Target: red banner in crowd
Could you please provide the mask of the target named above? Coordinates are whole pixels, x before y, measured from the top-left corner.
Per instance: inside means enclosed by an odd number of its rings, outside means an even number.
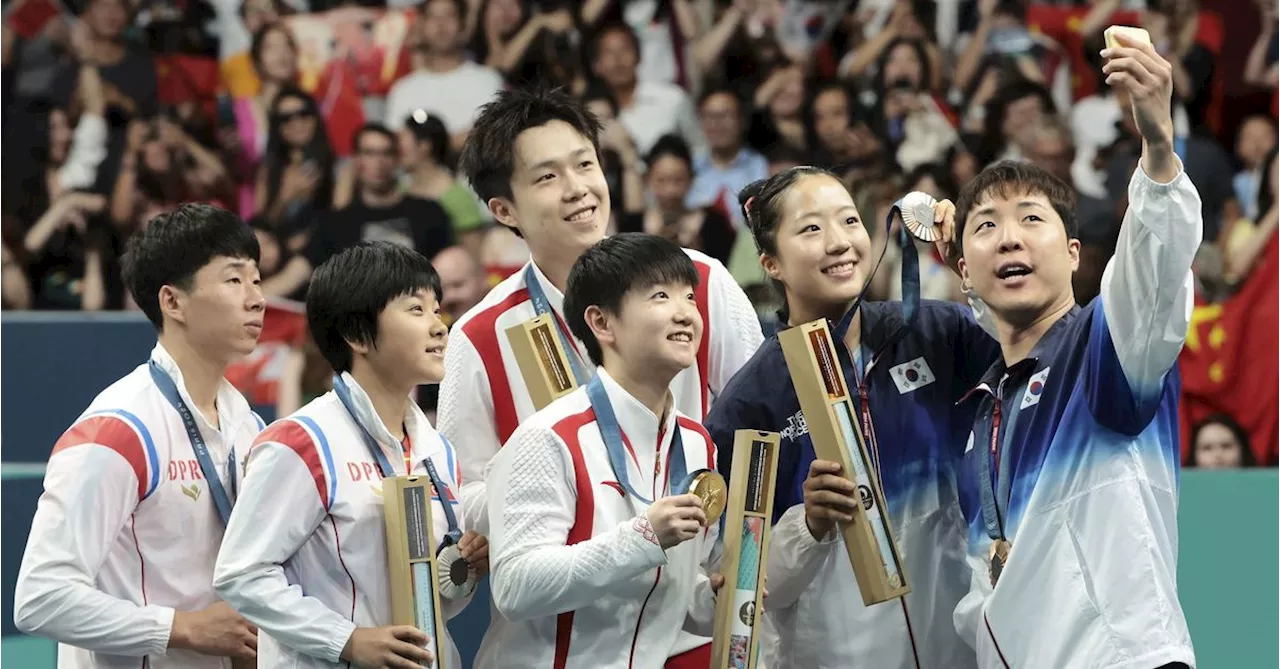
[[[295,301],[271,299],[268,303],[264,317],[264,327],[256,349],[249,355],[228,367],[226,377],[246,398],[252,406],[274,406],[277,400],[279,380],[291,353],[302,346],[307,334],[307,325],[304,305]]]
[[[1221,304],[1197,304],[1179,362],[1182,382],[1181,412],[1183,456],[1190,452],[1190,426],[1214,413],[1225,413],[1233,417],[1249,435],[1251,446],[1260,464],[1276,463],[1277,441],[1280,437],[1280,386],[1276,379],[1280,365],[1280,236],[1273,234],[1252,272],[1236,294]]]

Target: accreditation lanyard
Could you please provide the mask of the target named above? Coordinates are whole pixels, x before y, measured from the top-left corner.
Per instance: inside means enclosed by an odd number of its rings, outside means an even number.
[[[228,495],[209,453],[207,445],[197,425],[193,414],[181,397],[177,385],[166,371],[153,359],[149,364],[149,371],[154,382],[167,401],[173,406],[180,416],[199,465],[206,480],[217,511],[225,527],[231,513],[232,503]],[[235,448],[231,446],[228,458],[227,471],[232,494],[236,494],[237,486]]]
[[[987,535],[994,540],[1006,540],[1004,522],[1010,498],[1012,478],[1007,470],[1007,458],[1001,459],[1000,430],[1002,419],[1002,381],[996,392],[992,395],[993,403],[990,443],[974,449],[980,452],[979,477],[983,519]]]
[[[584,385],[590,376],[585,370],[577,349],[566,336],[561,326],[559,317],[551,307],[538,279],[534,268],[531,263],[525,270],[525,283],[536,312],[539,316],[550,314],[555,320],[554,329],[567,356],[570,360],[571,370],[578,386]]]
[[[352,400],[350,389],[340,375],[335,375],[333,379],[334,391],[348,413],[360,428],[368,449],[373,455],[383,478],[395,476],[395,471],[381,446],[360,421]],[[450,503],[448,489],[438,474],[430,457],[424,459],[428,475],[440,498],[441,505],[444,511],[448,527],[445,537],[438,550],[457,543],[462,535],[455,513]],[[406,448],[405,462],[407,475],[411,474],[412,463]]]
[[[653,504],[652,500],[638,493],[630,484],[624,444],[619,426],[609,398],[600,375],[596,375],[587,386],[587,394],[608,454],[611,466],[620,485],[631,495],[646,504]],[[673,492],[688,490],[688,474],[678,421],[674,426],[668,465],[667,489]],[[679,486],[671,487],[671,481],[680,482]]]

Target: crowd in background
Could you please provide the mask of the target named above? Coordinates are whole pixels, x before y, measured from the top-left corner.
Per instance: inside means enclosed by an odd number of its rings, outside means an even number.
[[[883,221],[893,201],[912,189],[950,199],[982,167],[1001,158],[1033,161],[1076,187],[1081,251],[1074,292],[1082,304],[1095,298],[1121,222],[1141,143],[1125,100],[1101,81],[1102,30],[1114,23],[1143,26],[1174,68],[1177,149],[1203,200],[1205,243],[1196,262],[1197,310],[1182,363],[1186,463],[1203,467],[1274,465],[1277,457],[1277,133],[1277,15],[1272,0],[1044,0],[345,0],[16,0],[6,3],[3,30],[3,306],[5,310],[120,310],[133,308],[119,279],[119,255],[127,238],[157,214],[186,201],[210,202],[239,213],[259,236],[264,291],[274,299],[262,353],[240,372],[247,392],[265,379],[271,389],[256,400],[289,412],[326,388],[328,375],[296,311],[315,266],[359,240],[394,239],[432,258],[445,284],[444,312],[455,319],[528,260],[520,238],[498,225],[452,168],[478,109],[505,85],[562,86],[579,95],[604,124],[599,144],[612,195],[612,230],[662,234],[723,261],[757,306],[766,333],[776,327],[777,299],[766,282],[735,195],[746,184],[793,165],[818,164],[844,176],[865,221]],[[899,251],[877,224],[873,256],[885,256],[869,290],[870,299],[899,299]],[[921,291],[926,299],[963,300],[958,278],[922,244]]]

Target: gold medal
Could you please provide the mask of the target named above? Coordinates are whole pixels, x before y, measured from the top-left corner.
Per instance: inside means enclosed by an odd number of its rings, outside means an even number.
[[[727,502],[727,485],[723,476],[714,471],[706,470],[695,474],[689,488],[689,492],[698,496],[701,500],[706,519],[704,527],[708,527],[712,524],[718,522],[720,517],[723,513]]]
[[[1010,552],[1012,547],[1010,542],[1004,539],[994,540],[989,551],[989,574],[992,587],[994,588],[1003,570],[1007,564]]]
[[[941,238],[943,231],[941,226],[935,224],[934,215],[934,207],[936,200],[931,196],[923,192],[913,191],[902,198],[899,202],[899,210],[904,224],[910,233],[919,240],[927,242],[935,242]]]

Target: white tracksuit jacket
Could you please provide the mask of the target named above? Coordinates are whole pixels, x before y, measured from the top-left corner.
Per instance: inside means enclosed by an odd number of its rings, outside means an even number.
[[[386,626],[391,620],[381,476],[375,457],[369,450],[361,424],[378,440],[393,468],[403,474],[404,450],[375,414],[366,394],[349,374],[344,374],[358,416],[351,416],[333,391],[321,396],[292,415],[267,427],[255,442],[246,465],[247,474],[220,553],[213,581],[220,596],[260,629],[259,668],[325,668],[342,666],[339,656],[355,628]],[[448,490],[447,503],[457,505],[458,463],[450,446],[440,438],[416,404],[406,402],[405,427],[411,444],[412,473],[426,475],[425,459],[430,458]],[[439,496],[433,496],[432,505],[436,546],[443,540],[448,527]],[[445,616],[451,618],[466,607],[471,598],[442,602]],[[442,656],[454,658],[452,666],[461,666],[451,639],[439,640]]]
[[[716,524],[685,543],[663,550],[647,521],[648,505],[625,492],[614,473],[584,387],[577,389],[524,422],[494,461],[489,486],[493,600],[505,624],[491,632],[491,666],[610,669],[660,669],[673,654],[681,632],[709,635],[714,615],[714,601],[705,569],[717,537]],[[600,374],[628,446],[628,477],[634,489],[654,498],[665,497],[673,430],[680,429],[688,472],[715,467],[714,445],[702,426],[672,410],[661,427],[657,417],[600,369]]]
[[[145,363],[101,392],[54,446],[15,589],[14,616],[18,630],[58,640],[58,669],[135,668],[229,668],[230,660],[167,648],[175,611],[197,611],[216,603],[212,572],[224,529],[179,413],[161,394]],[[193,414],[229,497],[235,499],[226,468],[240,468],[261,423],[240,393],[224,380],[217,395],[220,430],[209,424],[187,394],[180,369],[159,344],[150,355],[173,380]],[[229,463],[232,445],[236,451],[236,462]]]

